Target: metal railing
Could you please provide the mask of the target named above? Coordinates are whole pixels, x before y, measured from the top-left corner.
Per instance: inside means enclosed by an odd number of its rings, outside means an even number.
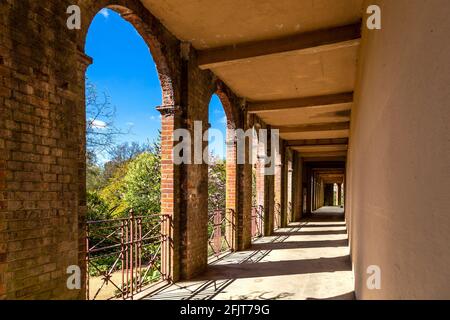
[[[263,235],[263,227],[264,207],[260,205],[252,207],[251,218],[251,232],[252,238],[262,237]]]
[[[169,230],[171,222],[170,216],[152,214],[137,216],[130,210],[130,216],[126,218],[95,221],[88,221],[86,227],[86,240],[87,298],[92,300],[99,299],[112,299],[116,298],[133,299],[133,295],[141,291],[143,287],[160,280],[167,280],[166,264],[169,258]]]
[[[210,213],[209,212],[208,229],[208,256],[214,256],[218,257],[219,255],[232,249],[232,245],[233,223],[234,210],[230,209],[225,210],[217,209]]]

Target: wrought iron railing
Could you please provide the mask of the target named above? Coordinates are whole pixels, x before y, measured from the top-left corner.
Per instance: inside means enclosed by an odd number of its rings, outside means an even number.
[[[131,299],[146,286],[160,280],[167,280],[167,264],[169,257],[169,232],[171,220],[170,216],[152,214],[135,216],[131,210],[129,218],[94,221],[87,222],[86,229],[87,235],[86,239],[87,245],[86,261],[87,273],[87,298],[92,300],[101,299],[112,299],[116,298]]]
[[[262,237],[263,235],[263,227],[264,207],[260,205],[252,207],[251,218],[251,230],[252,238]]]
[[[233,219],[234,214],[234,210],[230,209],[226,210],[217,209],[210,213],[209,212],[208,229],[208,255],[217,257],[223,253],[232,249]]]

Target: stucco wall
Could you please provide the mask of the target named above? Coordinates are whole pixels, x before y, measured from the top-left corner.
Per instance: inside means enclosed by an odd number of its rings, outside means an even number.
[[[355,268],[356,294],[358,299],[450,298],[450,137],[449,133],[450,115],[450,18],[450,6],[447,0],[424,1],[420,0],[369,1],[366,5],[378,3],[382,9],[382,30],[374,31],[364,30],[355,108],[352,112],[352,121],[348,178],[350,183],[349,214],[353,263]],[[366,270],[369,265],[378,265],[381,269],[381,290],[369,290],[366,285],[367,275]]]

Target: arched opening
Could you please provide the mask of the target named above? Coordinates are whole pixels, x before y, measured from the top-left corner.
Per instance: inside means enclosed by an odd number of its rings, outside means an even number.
[[[234,249],[234,236],[235,214],[236,185],[235,170],[236,158],[234,142],[231,138],[234,126],[230,110],[230,105],[227,96],[219,91],[212,95],[209,106],[208,117],[209,115],[208,144],[209,159],[208,164],[208,254],[209,260],[220,257],[223,253]]]
[[[169,90],[163,91],[161,85],[167,75],[165,66],[160,64],[162,59],[158,51],[155,58],[153,47],[133,23],[122,18],[121,13],[127,13],[127,20],[136,20],[126,8],[116,6],[100,10],[93,19],[86,37],[85,52],[95,61],[86,72],[86,256],[86,290],[88,299],[130,298],[145,287],[165,278],[162,268],[165,264],[165,244],[161,233],[168,218],[161,214],[161,148],[160,139],[161,123],[160,114],[155,108],[173,97]]]

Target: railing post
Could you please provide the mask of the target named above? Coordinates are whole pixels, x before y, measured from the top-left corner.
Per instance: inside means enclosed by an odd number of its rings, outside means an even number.
[[[164,281],[168,279],[167,272],[168,268],[167,263],[168,256],[167,253],[168,251],[166,245],[167,247],[167,224],[166,217],[167,216],[164,215],[160,216],[161,232],[160,236],[161,242],[161,277]]]
[[[137,220],[137,263],[136,267],[137,285],[137,291],[140,291],[142,288],[142,277],[141,273],[142,263],[142,217],[138,217]]]
[[[129,296],[129,223],[130,221],[128,217],[124,222],[125,226],[124,230],[125,230],[124,242],[125,246],[125,270],[126,276],[125,283],[124,287],[125,293],[122,298],[125,299]]]
[[[172,274],[170,270],[172,270],[173,266],[172,254],[171,251],[173,251],[174,242],[172,230],[174,230],[173,222],[173,216],[169,215],[166,215],[166,239],[165,237],[166,245],[166,277],[169,281],[173,281]]]
[[[255,223],[256,219],[255,221],[255,216],[256,212],[255,214],[256,209],[257,208],[253,207],[251,209],[251,237],[253,238],[255,235],[255,227],[256,227]]]
[[[89,264],[90,260],[89,239],[89,224],[86,224],[86,255],[85,259],[86,267],[86,280],[85,278],[86,284],[86,296],[87,300],[90,300],[89,285]]]
[[[107,292],[111,294],[108,298],[116,298],[120,296],[124,299],[134,299],[135,294],[142,291],[143,286],[147,283],[147,275],[151,276],[150,283],[154,281],[155,272],[160,271],[160,279],[167,281],[170,277],[170,246],[172,245],[170,236],[171,220],[169,215],[160,215],[136,216],[134,212],[130,210],[128,217],[118,219],[91,221],[85,225],[86,239],[86,254],[85,258],[86,268],[86,298],[95,300],[101,292]],[[92,291],[94,282],[89,283],[89,272],[93,270],[100,275],[93,275],[102,279],[100,286],[95,287],[96,292],[94,296],[88,291]],[[115,257],[114,263],[105,263],[101,260],[105,257],[111,257],[114,253]],[[113,293],[111,290],[119,290]],[[108,267],[106,271],[102,268]]]
[[[222,241],[221,237],[222,237],[221,231],[222,223],[222,214],[221,210],[217,209],[214,211],[213,226],[213,234],[214,232],[213,241],[214,252],[216,256],[220,253],[221,249],[221,245]]]
[[[122,287],[121,285],[122,298],[124,298],[126,294],[125,279],[125,273],[126,269],[125,262],[126,261],[125,257],[126,253],[125,240],[124,242],[125,236],[125,224],[127,224],[123,221],[121,221],[120,232],[120,241],[121,249],[120,253],[121,257],[121,273]]]
[[[231,208],[225,210],[224,216],[225,228],[225,238],[230,251],[235,251],[237,250],[236,241],[236,227],[237,229],[236,222],[236,217],[235,210]]]
[[[133,247],[134,247],[135,239],[134,240],[135,235],[134,230],[134,212],[131,208],[129,217],[130,221],[130,240],[129,244],[130,252],[130,271],[130,292],[131,298],[133,301],[134,287],[134,257],[135,251]]]
[[[258,237],[260,237],[263,235],[264,221],[264,207],[261,205],[259,205],[257,213],[257,217],[258,233]]]

